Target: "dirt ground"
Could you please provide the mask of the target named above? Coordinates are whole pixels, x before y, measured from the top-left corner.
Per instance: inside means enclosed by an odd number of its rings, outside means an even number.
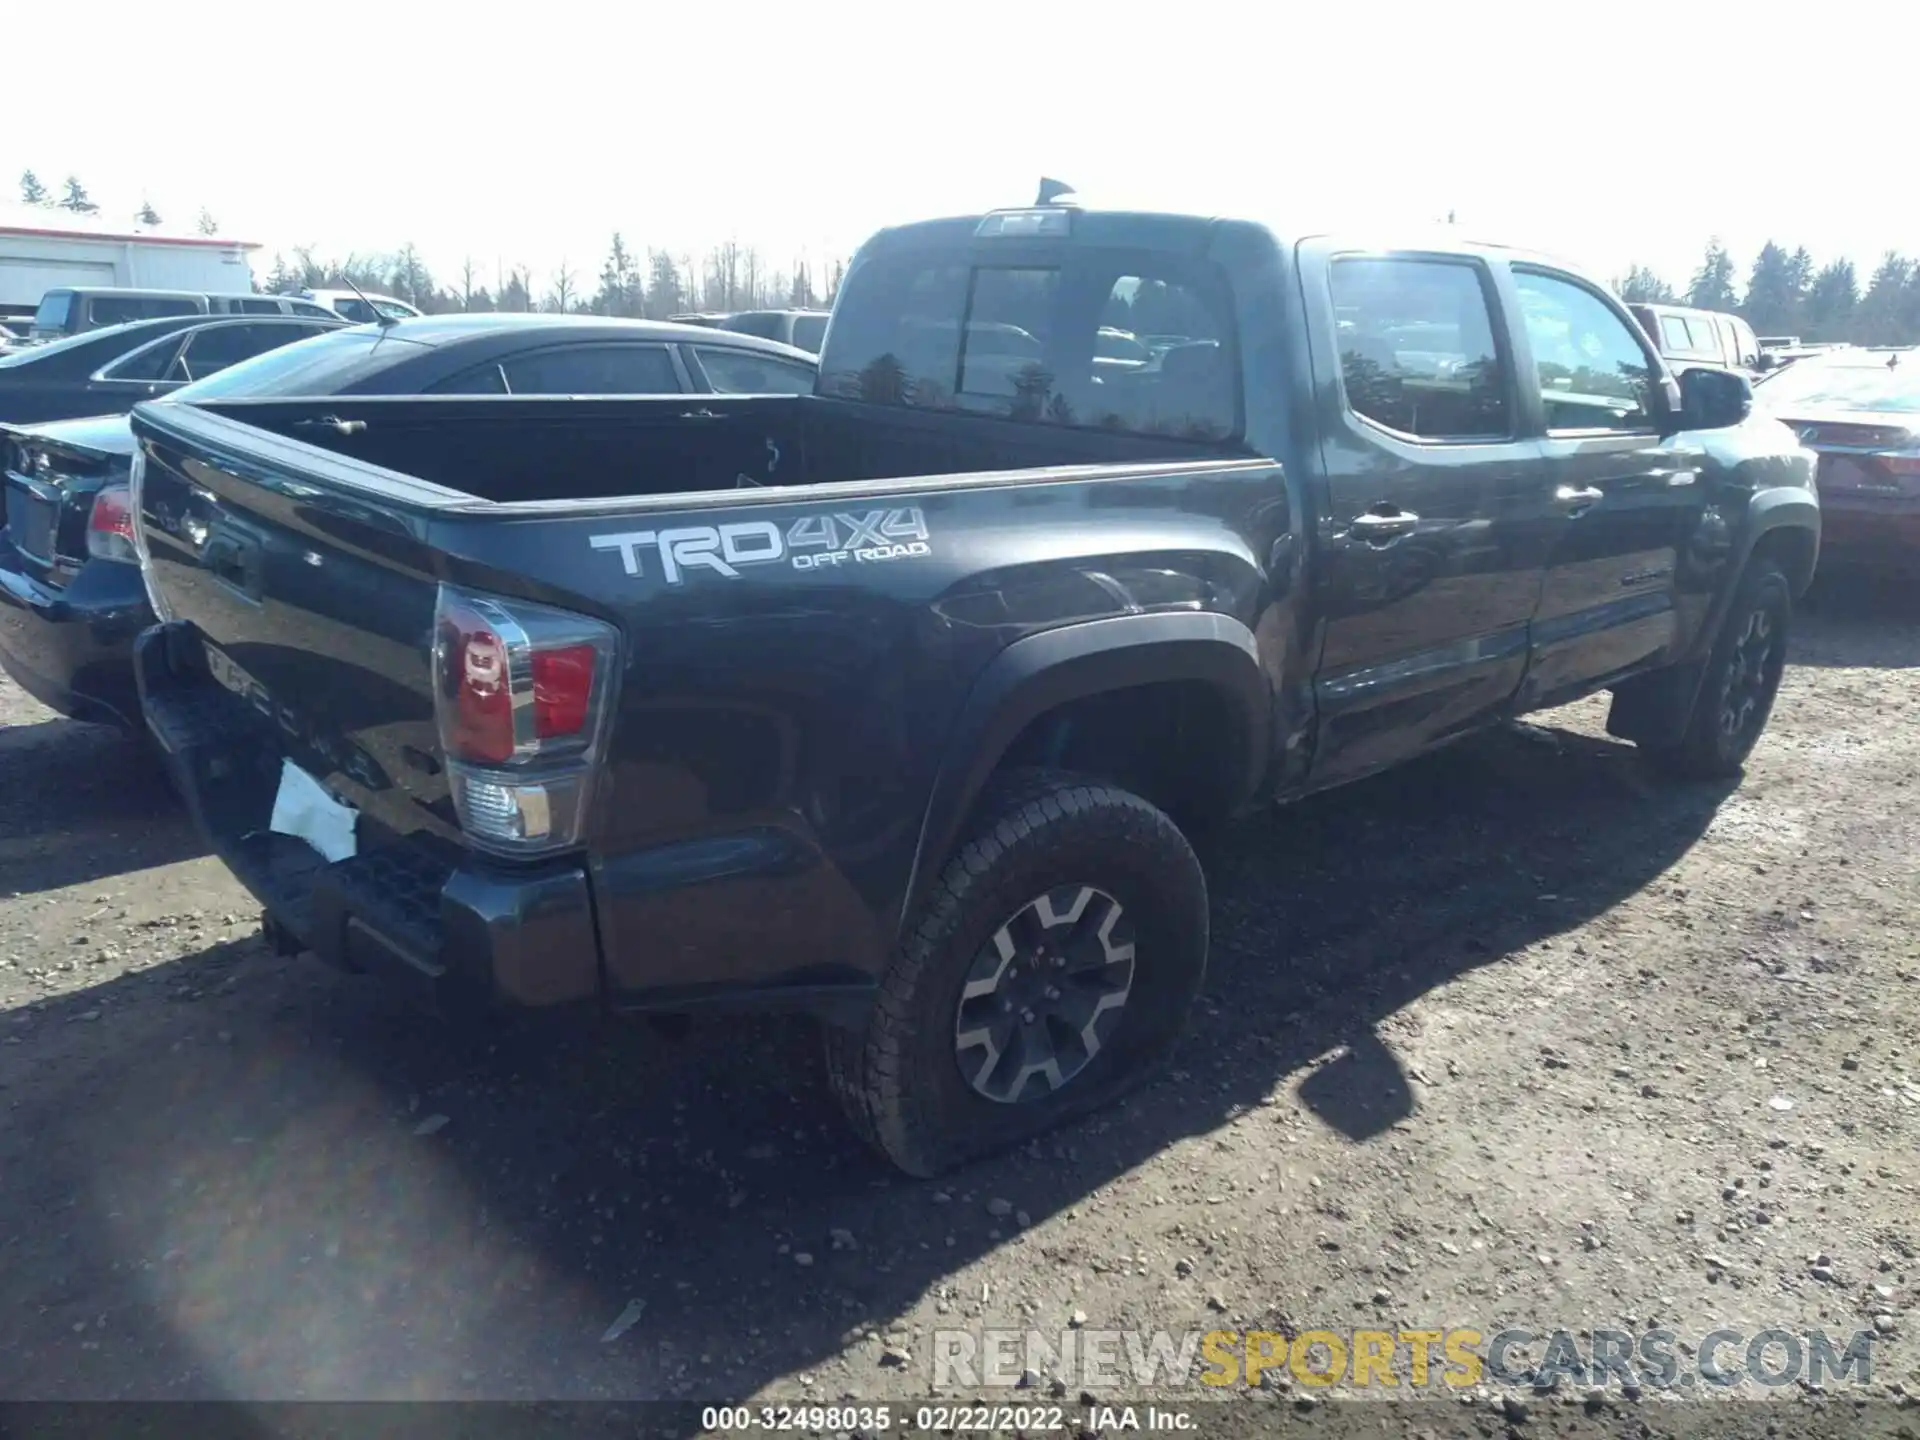
[[[0,1397],[31,1397],[929,1399],[936,1330],[1326,1330],[1671,1328],[1686,1359],[1711,1329],[1875,1332],[1871,1385],[1768,1391],[1794,1416],[1857,1397],[1920,1433],[1920,878],[1920,605],[1847,593],[1802,616],[1773,725],[1738,786],[1668,788],[1603,731],[1603,702],[1586,702],[1209,840],[1215,935],[1207,995],[1170,1074],[1116,1110],[1015,1155],[924,1185],[893,1175],[852,1143],[826,1097],[815,1034],[792,1022],[709,1021],[676,1042],[639,1029],[560,1042],[517,1031],[462,1036],[414,1015],[379,985],[266,953],[248,897],[201,848],[140,750],[112,733],[58,719],[0,680]],[[1431,1403],[1409,1426],[1550,1434],[1626,1424],[1668,1397],[1506,1391],[1489,1381]],[[1327,1396],[1279,1373],[1264,1384],[1186,1398],[1294,1423]],[[1078,1412],[1084,1387],[1041,1372],[1007,1400],[1061,1395]]]

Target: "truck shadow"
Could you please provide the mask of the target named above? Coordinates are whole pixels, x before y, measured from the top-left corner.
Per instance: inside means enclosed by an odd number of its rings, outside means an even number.
[[[727,1401],[850,1352],[855,1390],[880,1351],[859,1336],[952,1289],[968,1264],[1012,1242],[1084,1264],[1099,1242],[1066,1229],[1019,1239],[1183,1140],[1211,1134],[1262,1105],[1305,1111],[1355,1144],[1371,1143],[1418,1106],[1416,1084],[1380,1027],[1403,1006],[1455,977],[1580,924],[1651,882],[1703,836],[1726,789],[1656,787],[1624,745],[1517,725],[1359,785],[1225,830],[1207,842],[1215,932],[1207,993],[1167,1073],[1111,1112],[935,1184],[902,1179],[854,1144],[826,1098],[815,1034],[792,1021],[707,1020],[676,1045],[630,1029],[557,1043],[525,1028],[461,1034],[416,1018],[378,986],[270,955],[254,937],[1,1018],[0,1087],[12,1108],[0,1140],[6,1268],[0,1307],[0,1393],[48,1397],[686,1397]],[[645,1302],[638,1324],[611,1344],[601,1332],[634,1301]],[[1025,1217],[995,1218],[987,1198],[1004,1196]]]
[[[0,892],[23,894],[54,890],[193,858],[206,853],[156,760],[141,740],[108,727],[57,718],[35,723],[0,727],[0,791],[8,817],[0,836]]]

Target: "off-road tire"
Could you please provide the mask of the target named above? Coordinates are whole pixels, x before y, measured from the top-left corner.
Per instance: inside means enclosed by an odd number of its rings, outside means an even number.
[[[1183,834],[1163,812],[1133,793],[1087,778],[1047,770],[1022,770],[1002,776],[982,802],[975,831],[947,863],[908,926],[881,983],[865,1029],[827,1028],[827,1066],[832,1087],[855,1131],[906,1173],[925,1177],[1020,1142],[1109,1103],[1148,1076],[1179,1034],[1203,980],[1208,941],[1208,906],[1204,873]],[[955,1022],[962,986],[977,955],[1009,917],[1036,897],[1072,883],[1101,888],[1126,909],[1136,936],[1132,990],[1114,1033],[1084,1069],[1052,1094],[1019,1103],[998,1103],[974,1092],[955,1052]]]
[[[1677,745],[1643,747],[1651,764],[1664,775],[1681,780],[1723,779],[1737,776],[1766,727],[1782,675],[1793,605],[1790,582],[1777,564],[1763,557],[1754,559],[1743,574],[1710,655],[1684,736]],[[1760,693],[1744,723],[1730,731],[1724,720],[1730,688],[1740,682],[1743,644],[1751,644],[1756,615],[1766,626],[1770,640]]]

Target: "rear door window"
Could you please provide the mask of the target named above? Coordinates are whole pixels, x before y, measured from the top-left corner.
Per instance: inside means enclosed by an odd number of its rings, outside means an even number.
[[[171,382],[186,383],[205,378],[238,363],[319,332],[318,328],[295,324],[231,324],[193,331],[165,378]]]
[[[176,335],[151,343],[102,370],[100,378],[123,381],[157,382],[167,378],[183,343],[183,337]]]
[[[695,346],[693,352],[712,389],[717,393],[738,394],[812,394],[814,387],[814,373],[810,367],[752,351],[700,346]]]
[[[1670,353],[1688,353],[1695,347],[1685,319],[1677,316],[1664,316],[1661,321],[1662,347]]]
[[[603,344],[552,348],[507,359],[500,363],[512,393],[539,395],[636,395],[680,393],[682,387],[666,347],[657,345]]]
[[[1349,407],[1360,416],[1399,435],[1434,441],[1483,441],[1509,438],[1513,432],[1509,370],[1496,345],[1485,277],[1480,266],[1470,261],[1358,257],[1335,259],[1330,271],[1343,385]]]
[[[1210,263],[1091,247],[1068,250],[1062,263],[996,261],[966,253],[907,251],[864,260],[837,299],[819,393],[910,408],[956,410],[1034,423],[1087,427],[1215,442],[1237,436],[1240,424],[1237,352],[1226,283]],[[1144,357],[1116,355],[1102,332],[1157,335]]]

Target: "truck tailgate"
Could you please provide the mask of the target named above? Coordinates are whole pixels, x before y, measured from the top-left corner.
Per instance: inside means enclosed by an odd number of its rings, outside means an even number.
[[[352,968],[393,971],[438,1010],[505,1001],[536,1006],[598,999],[599,979],[591,893],[583,865],[565,858],[507,868],[477,864],[461,835],[435,715],[433,664],[435,607],[442,574],[461,568],[432,544],[436,513],[472,504],[470,498],[361,465],[185,405],[137,411],[133,489],[137,541],[150,599],[163,621],[134,645],[143,708],[199,830],[266,908],[273,940]]]
[[[183,622],[200,641],[207,675],[272,721],[287,757],[333,788],[378,825],[402,833],[423,829],[458,835],[437,750],[430,659],[437,576],[425,533],[430,510],[419,493],[329,483],[323,472],[352,464],[213,416],[169,406],[164,419],[143,414],[135,423],[144,449],[136,468],[140,540],[150,593],[161,618]],[[227,431],[242,431],[248,458],[222,451]],[[305,464],[261,465],[276,450],[297,450]]]

